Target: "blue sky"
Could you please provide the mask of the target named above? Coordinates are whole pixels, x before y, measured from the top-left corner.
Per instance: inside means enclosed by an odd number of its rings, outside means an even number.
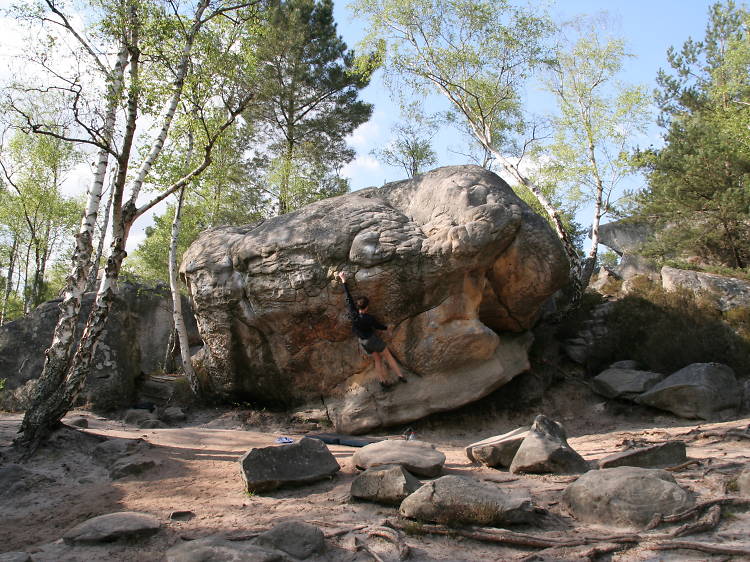
[[[566,21],[577,15],[607,12],[615,24],[615,31],[627,41],[629,51],[636,57],[628,61],[622,78],[625,82],[645,85],[650,90],[655,87],[655,79],[659,68],[668,68],[666,53],[670,45],[679,48],[689,36],[700,40],[704,35],[710,6],[716,2],[704,0],[559,0],[550,7],[549,12],[556,22]],[[397,106],[390,101],[390,95],[383,85],[381,73],[377,73],[369,86],[362,94],[362,98],[375,105],[372,119],[358,129],[350,140],[350,144],[357,150],[357,158],[343,170],[349,179],[353,190],[405,178],[404,171],[384,166],[369,154],[372,149],[387,144],[391,136],[390,128],[399,115]],[[335,15],[339,32],[349,46],[354,47],[364,34],[362,22],[352,19],[346,0],[338,0],[335,5]],[[439,156],[439,165],[467,163],[467,159],[449,150],[461,148],[460,136],[454,131],[444,131],[435,138],[435,147]],[[535,113],[544,114],[550,104],[549,98],[531,87],[529,94],[529,109]],[[654,125],[648,135],[637,140],[640,145],[658,144],[661,138],[659,131]],[[440,97],[430,100],[428,109],[438,110],[446,108]],[[643,180],[636,177],[631,180],[629,188],[637,188]]]

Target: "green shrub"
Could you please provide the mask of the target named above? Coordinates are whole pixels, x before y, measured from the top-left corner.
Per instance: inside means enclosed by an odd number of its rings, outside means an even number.
[[[718,362],[726,364],[734,369],[738,376],[746,376],[750,363],[750,339],[746,329],[750,319],[750,311],[737,311],[727,315],[733,319],[726,322],[713,299],[705,295],[696,296],[686,288],[667,292],[657,285],[644,280],[635,280],[631,293],[614,303],[607,317],[607,335],[599,338],[587,366],[590,372],[599,372],[615,361],[625,359],[635,359],[645,368],[658,372],[671,373],[691,363],[702,362]],[[735,328],[732,324],[746,327],[744,332]]]

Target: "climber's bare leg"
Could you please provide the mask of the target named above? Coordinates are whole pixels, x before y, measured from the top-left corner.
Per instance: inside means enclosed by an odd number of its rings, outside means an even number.
[[[388,385],[388,380],[384,366],[382,361],[381,352],[373,352],[372,355],[374,359],[375,363],[376,374],[381,382]]]
[[[397,375],[399,379],[404,379],[404,376],[397,362],[393,356],[389,349],[386,348],[383,352],[383,356],[385,357],[386,361]]]

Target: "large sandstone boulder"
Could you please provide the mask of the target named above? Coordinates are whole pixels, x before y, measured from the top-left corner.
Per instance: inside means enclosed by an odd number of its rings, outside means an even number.
[[[638,403],[669,411],[683,418],[708,420],[734,414],[739,406],[742,398],[740,387],[731,368],[720,363],[694,363],[674,373],[634,400]]]
[[[219,395],[290,405],[323,396],[337,430],[350,433],[408,421],[469,403],[499,388],[528,367],[527,349],[532,341],[526,332],[538,318],[543,302],[568,280],[568,264],[555,233],[498,176],[477,166],[444,167],[415,178],[320,201],[292,213],[247,226],[214,228],[203,233],[184,255],[181,269],[197,312],[198,326],[205,345],[195,363],[201,376],[210,380]],[[354,294],[371,298],[371,312],[394,330],[385,339],[408,373],[421,375],[385,394],[375,382],[373,361],[362,354],[351,332],[340,284],[333,276],[337,270],[347,271]]]
[[[79,398],[79,403],[87,403],[99,410],[109,410],[131,406],[136,399],[136,381],[144,373],[149,373],[159,369],[164,358],[173,324],[171,298],[165,287],[149,288],[139,285],[123,283],[115,300],[102,338],[97,346],[91,371],[87,378],[86,385]],[[0,372],[6,380],[1,408],[26,408],[32,385],[41,373],[45,356],[44,351],[50,344],[59,313],[60,299],[41,304],[28,316],[0,326]],[[200,342],[189,304],[185,298],[183,309],[192,342]],[[84,297],[78,330],[80,335],[94,299],[94,293],[87,293]]]
[[[697,294],[704,293],[712,296],[716,301],[717,308],[724,311],[740,307],[750,307],[750,282],[720,275],[680,269],[664,266],[661,270],[662,285],[664,289],[670,291],[680,287],[685,288]]]
[[[599,225],[599,242],[612,250],[621,256],[625,254],[637,254],[653,233],[653,229],[648,224],[628,221],[614,221]]]
[[[632,527],[641,528],[647,525],[657,513],[667,516],[676,514],[692,506],[694,501],[689,492],[679,486],[669,472],[663,470],[632,467],[616,467],[588,472],[567,487],[563,495],[564,502],[575,518],[583,522],[619,527]]]

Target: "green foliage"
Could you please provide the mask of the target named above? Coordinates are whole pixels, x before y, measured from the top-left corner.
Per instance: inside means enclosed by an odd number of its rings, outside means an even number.
[[[387,145],[380,149],[372,150],[372,154],[387,165],[404,169],[408,177],[413,177],[437,162],[437,155],[433,149],[431,141],[436,131],[436,123],[432,120],[425,118],[413,104],[402,109],[402,122],[396,124],[392,129],[394,137]]]
[[[747,375],[750,362],[750,336],[742,327],[749,320],[747,311],[731,312],[725,319],[710,298],[695,295],[686,289],[668,292],[644,278],[633,282],[634,288],[627,296],[612,303],[607,319],[607,334],[599,339],[594,346],[594,354],[587,366],[592,373],[599,372],[614,361],[632,358],[649,370],[669,374],[694,362],[719,362],[731,366],[739,376]]]
[[[553,142],[540,149],[539,159],[542,163],[539,182],[554,186],[554,191],[573,211],[589,204],[593,209],[591,221],[596,227],[602,217],[610,213],[617,197],[617,188],[624,177],[633,171],[628,153],[632,140],[637,133],[644,131],[649,116],[647,108],[651,101],[643,86],[624,85],[618,79],[626,60],[632,56],[627,53],[624,40],[607,34],[608,21],[601,16],[578,19],[564,26],[561,40],[557,47],[555,60],[549,64],[544,86],[555,96],[559,112],[553,119]],[[597,248],[593,246],[590,256],[595,256]]]
[[[608,249],[606,249],[597,254],[597,259],[600,266],[612,269],[616,268],[619,264],[620,258],[616,253]]]
[[[368,84],[370,73],[354,73],[354,54],[337,34],[333,16],[332,0],[271,0],[264,19],[264,32],[257,49],[259,68],[258,84],[260,89],[256,102],[245,116],[252,129],[248,130],[253,156],[250,165],[249,183],[253,188],[264,194],[268,214],[284,214],[314,200],[346,192],[349,184],[339,175],[340,168],[354,158],[354,152],[346,145],[345,138],[370,117],[373,106],[357,99],[360,90]]]
[[[633,161],[647,174],[649,187],[636,198],[638,215],[657,227],[659,233],[647,249],[651,255],[663,260],[695,255],[714,265],[744,268],[750,264],[750,104],[750,12],[730,1],[712,6],[705,38],[701,41],[687,40],[680,51],[671,48],[668,53],[672,74],[660,70],[658,78],[660,87],[657,98],[661,111],[660,122],[666,129],[664,148],[637,152]]]
[[[496,150],[507,149],[516,154],[518,147],[513,145],[516,135],[524,130],[526,125],[521,113],[520,88],[533,70],[548,57],[547,40],[553,27],[544,14],[511,5],[507,0],[355,0],[351,5],[355,15],[365,20],[368,32],[361,44],[366,56],[361,56],[360,65],[369,69],[372,53],[383,66],[387,80],[395,92],[405,86],[421,96],[435,92],[446,96],[459,118],[468,123],[481,143]]]
[[[53,283],[49,270],[62,258],[73,237],[80,215],[80,202],[63,195],[61,189],[64,181],[74,166],[80,162],[81,156],[71,144],[50,136],[32,135],[16,129],[5,147],[0,147],[0,158],[5,188],[0,193],[0,253],[5,269],[3,300],[4,304],[3,320],[16,318],[55,294],[62,285],[57,277]],[[11,276],[11,286],[7,286],[7,276]]]

